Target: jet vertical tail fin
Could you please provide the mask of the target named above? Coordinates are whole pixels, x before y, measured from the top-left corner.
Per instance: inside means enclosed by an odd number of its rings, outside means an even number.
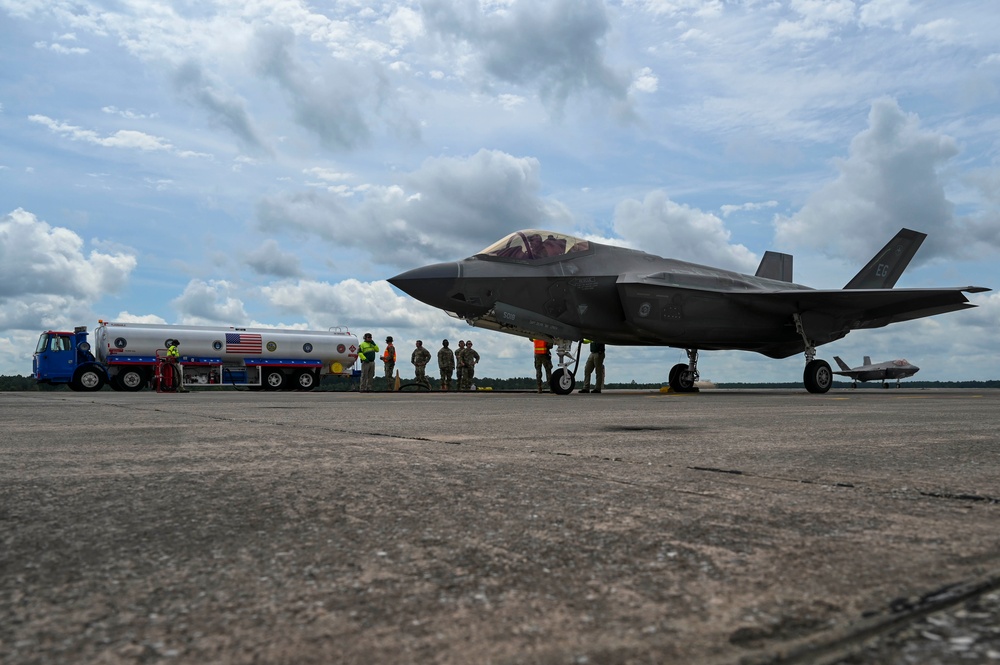
[[[792,283],[793,278],[792,274],[793,260],[793,255],[770,251],[766,251],[754,276]]]
[[[835,361],[841,369],[845,371],[849,371],[852,369],[838,356],[834,356]]]
[[[926,237],[926,234],[904,228],[872,258],[870,262],[843,288],[848,289],[891,289],[896,283],[898,279]]]
[[[872,364],[870,356],[864,356],[864,362],[863,364],[867,366]]]

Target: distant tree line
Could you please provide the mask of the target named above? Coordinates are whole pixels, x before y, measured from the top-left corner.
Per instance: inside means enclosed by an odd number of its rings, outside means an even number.
[[[0,375],[0,391],[39,391],[70,390],[65,386],[53,386],[45,384],[38,384],[33,377],[26,377],[18,375],[12,376],[4,376]]]

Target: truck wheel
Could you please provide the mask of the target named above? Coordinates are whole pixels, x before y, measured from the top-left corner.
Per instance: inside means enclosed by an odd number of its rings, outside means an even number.
[[[279,390],[284,387],[286,380],[284,373],[278,369],[272,369],[268,370],[265,370],[264,381],[265,388],[269,390]]]
[[[316,373],[312,370],[301,370],[296,375],[294,383],[297,389],[303,391],[310,391],[314,389],[317,383],[317,378]]]
[[[133,392],[141,390],[145,385],[147,380],[145,375],[141,370],[129,368],[120,372],[115,378],[117,384],[121,390]]]
[[[75,390],[80,391],[87,392],[100,390],[104,386],[106,379],[103,371],[93,366],[85,366],[77,370],[72,381]]]

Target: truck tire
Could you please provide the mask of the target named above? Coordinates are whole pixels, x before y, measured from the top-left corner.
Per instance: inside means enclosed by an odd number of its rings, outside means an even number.
[[[264,387],[268,390],[279,390],[285,387],[287,378],[283,372],[279,369],[266,369],[264,372]]]
[[[71,386],[74,390],[84,392],[98,391],[104,386],[106,379],[104,372],[99,368],[93,365],[85,365],[77,370],[72,380]]]
[[[144,371],[136,368],[129,367],[119,371],[113,380],[113,386],[117,385],[120,390],[132,392],[142,390],[146,385],[148,379]]]
[[[314,389],[318,382],[316,372],[313,370],[301,370],[296,374],[294,382],[295,388],[302,391],[310,391]]]

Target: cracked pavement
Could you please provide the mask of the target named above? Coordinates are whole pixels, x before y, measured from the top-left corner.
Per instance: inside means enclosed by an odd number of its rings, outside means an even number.
[[[995,583],[1000,566],[999,391],[901,389],[888,391],[706,391],[691,396],[616,390],[601,395],[212,392],[166,395],[150,393],[3,393],[0,402],[0,658],[5,663],[372,663],[611,663],[948,662],[966,652],[990,659],[999,652]],[[963,583],[982,592],[920,613],[912,600]],[[961,620],[984,629],[962,633]]]

